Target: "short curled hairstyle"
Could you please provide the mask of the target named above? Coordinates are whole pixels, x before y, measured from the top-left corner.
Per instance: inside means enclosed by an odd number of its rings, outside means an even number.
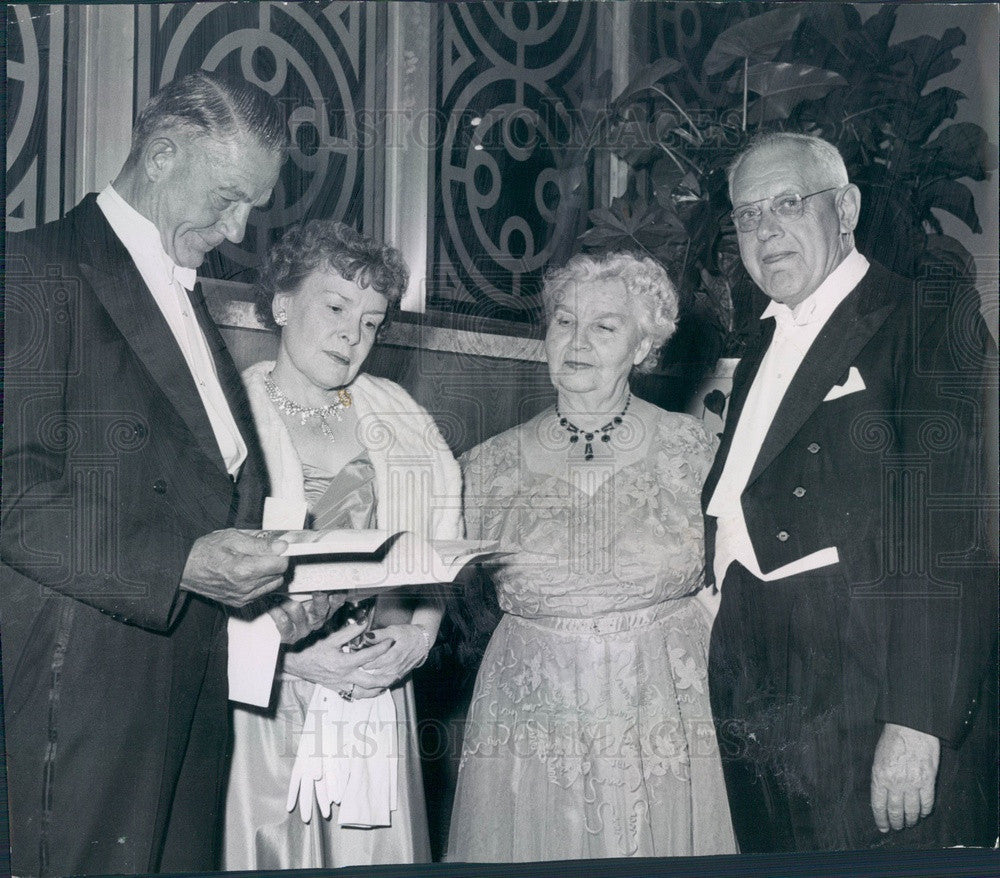
[[[623,284],[626,296],[632,304],[641,332],[653,342],[650,352],[636,368],[640,372],[649,372],[655,367],[662,347],[675,332],[678,314],[678,294],[663,267],[649,257],[639,257],[629,253],[610,253],[600,257],[581,254],[572,257],[564,266],[547,272],[541,293],[547,321],[551,320],[556,308],[571,288],[585,289],[588,284],[608,280],[618,280]]]
[[[278,294],[294,294],[306,278],[318,269],[328,268],[362,288],[370,288],[386,297],[388,304],[384,328],[399,309],[399,304],[409,280],[409,272],[400,252],[396,248],[381,244],[343,223],[331,220],[314,219],[290,227],[271,249],[260,266],[255,294],[256,313],[261,322],[272,329],[277,328],[272,311],[273,298]]]
[[[224,140],[244,132],[252,133],[263,148],[278,152],[287,148],[289,141],[286,122],[278,103],[264,90],[245,80],[205,70],[199,70],[172,81],[151,98],[139,114],[133,128],[131,147],[127,162],[137,164],[143,150],[153,137],[165,131],[185,131],[192,135],[208,136],[216,140]]]

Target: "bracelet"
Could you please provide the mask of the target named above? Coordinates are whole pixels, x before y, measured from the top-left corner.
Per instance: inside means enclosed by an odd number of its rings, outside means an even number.
[[[414,625],[423,637],[425,642],[426,648],[425,656],[423,658],[415,667],[421,667],[426,661],[429,656],[433,643],[429,632],[422,626],[418,624],[410,623]]]

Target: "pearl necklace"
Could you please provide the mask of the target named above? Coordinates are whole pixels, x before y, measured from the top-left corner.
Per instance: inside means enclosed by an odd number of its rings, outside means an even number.
[[[350,407],[353,403],[352,397],[346,388],[341,388],[338,392],[338,401],[329,405],[313,408],[302,406],[289,399],[276,385],[270,377],[266,376],[264,380],[265,389],[269,399],[279,411],[291,417],[299,417],[300,425],[305,426],[307,422],[315,418],[319,419],[320,428],[323,434],[333,442],[336,438],[336,433],[329,419],[334,417],[338,422],[342,421],[341,411]]]
[[[561,414],[557,404],[556,411],[560,426],[570,433],[570,445],[576,444],[582,435],[585,441],[584,452],[585,461],[593,460],[593,441],[596,435],[600,435],[600,440],[605,443],[610,443],[610,433],[621,424],[631,402],[631,392],[629,392],[624,408],[621,412],[605,425],[592,431],[582,430]]]

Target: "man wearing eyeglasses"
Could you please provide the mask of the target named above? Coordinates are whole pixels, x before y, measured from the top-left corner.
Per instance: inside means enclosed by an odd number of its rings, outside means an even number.
[[[733,165],[728,179],[741,256],[750,276],[771,300],[736,375],[720,450],[704,489],[708,566],[722,597],[710,645],[710,687],[735,828],[742,852],[992,844],[997,835],[996,714],[996,566],[986,550],[982,376],[996,371],[995,351],[980,314],[976,289],[908,282],[858,253],[852,237],[863,205],[836,148],[818,138],[778,133],[754,143]]]

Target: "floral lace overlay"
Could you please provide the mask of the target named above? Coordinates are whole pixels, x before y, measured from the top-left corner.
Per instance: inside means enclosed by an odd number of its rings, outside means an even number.
[[[530,423],[488,440],[465,456],[467,536],[495,540],[514,555],[492,571],[504,616],[483,658],[467,724],[448,857],[458,860],[519,860],[725,852],[734,850],[709,704],[706,667],[709,627],[706,613],[692,595],[700,587],[703,556],[700,490],[714,453],[714,440],[693,417],[663,412],[645,458],[616,472],[590,495],[566,479],[535,473],[524,465],[519,443]]]
[[[521,437],[531,424],[510,430],[480,445],[464,456],[466,527],[469,538],[499,540],[505,550],[516,552],[515,560],[497,569],[494,576],[501,608],[519,616],[596,616],[612,610],[636,609],[697,591],[704,562],[700,492],[714,453],[715,441],[693,417],[663,412],[645,458],[611,476],[591,497],[564,478],[535,473],[524,465],[520,449]]]

